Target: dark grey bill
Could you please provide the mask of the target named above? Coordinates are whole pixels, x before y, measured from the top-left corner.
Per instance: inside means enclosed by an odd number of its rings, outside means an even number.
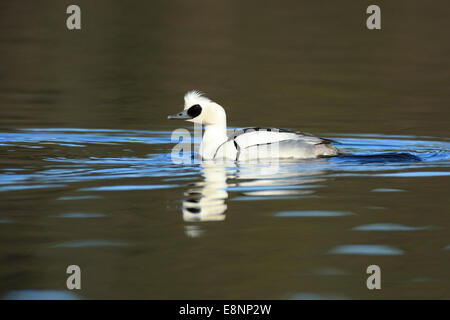
[[[169,114],[168,119],[182,119],[180,120],[192,119],[192,118],[189,114],[188,116],[187,110],[184,110],[176,114],[170,115]]]

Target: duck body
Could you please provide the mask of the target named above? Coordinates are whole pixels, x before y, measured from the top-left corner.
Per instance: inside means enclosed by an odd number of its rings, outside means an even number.
[[[320,138],[311,134],[292,131],[283,129],[271,128],[262,128],[258,127],[239,129],[227,135],[226,116],[224,109],[216,103],[205,97],[196,91],[190,91],[185,96],[185,106],[183,111],[177,114],[168,117],[171,119],[182,119],[193,122],[202,124],[205,129],[199,151],[200,155],[204,160],[220,159],[226,159],[240,161],[263,159],[279,158],[306,159],[335,156],[341,153],[337,148],[333,146],[331,140]]]
[[[291,131],[283,129],[273,128],[262,128],[256,127],[237,130],[230,135],[227,140],[218,147],[213,159],[222,158],[238,160],[248,160],[274,158],[283,158],[304,159],[334,156],[339,154],[339,150],[331,144],[331,140],[323,139],[310,134]]]

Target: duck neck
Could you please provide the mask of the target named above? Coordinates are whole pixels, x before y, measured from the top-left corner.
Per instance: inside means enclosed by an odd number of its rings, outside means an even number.
[[[207,160],[209,159],[213,159],[218,147],[222,144],[228,139],[227,136],[226,121],[225,123],[210,125],[205,125],[205,129],[200,147],[200,154],[202,158]]]

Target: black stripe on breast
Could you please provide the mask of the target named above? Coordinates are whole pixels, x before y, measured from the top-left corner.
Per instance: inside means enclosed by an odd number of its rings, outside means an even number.
[[[237,151],[236,158],[235,160],[238,160],[239,157],[241,152],[241,149],[237,142],[234,140],[233,139],[234,145]]]
[[[219,150],[225,143],[229,141],[230,140],[227,140],[221,144],[216,150],[215,155],[214,153],[213,160],[215,158]]]

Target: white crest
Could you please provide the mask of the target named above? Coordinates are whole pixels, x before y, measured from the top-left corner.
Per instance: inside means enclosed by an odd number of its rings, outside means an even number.
[[[202,105],[203,104],[212,102],[209,98],[205,97],[202,92],[194,90],[187,92],[184,97],[185,105],[186,108],[190,107],[194,105],[198,104]]]

